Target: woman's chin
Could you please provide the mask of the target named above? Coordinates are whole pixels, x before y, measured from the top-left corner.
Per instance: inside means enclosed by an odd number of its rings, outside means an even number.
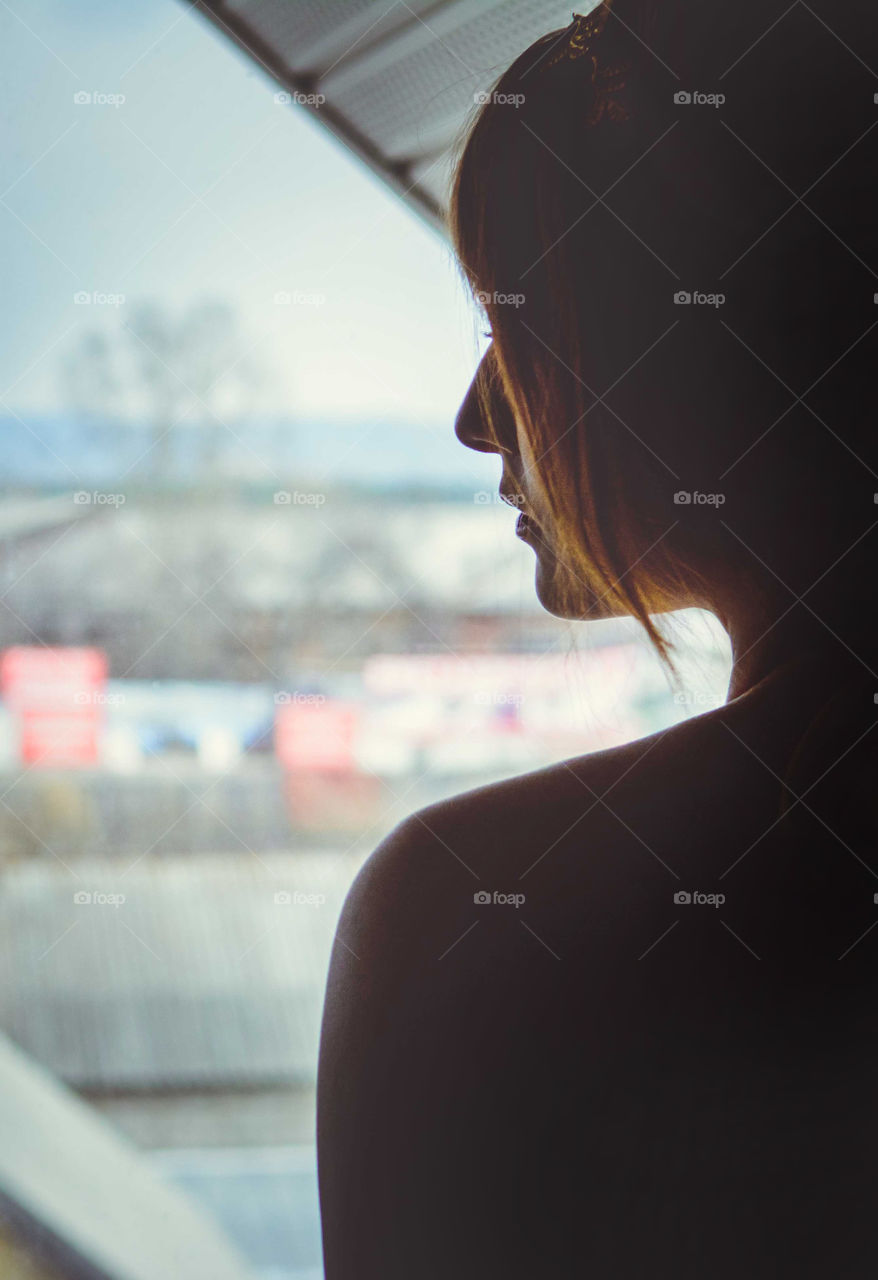
[[[549,554],[538,552],[535,577],[535,590],[539,602],[546,611],[557,618],[570,621],[606,619],[617,615],[609,602],[586,584],[576,580]]]
[[[553,557],[538,554],[535,573],[535,589],[538,601],[547,612],[560,619],[568,620],[576,618],[579,614],[575,599],[569,589],[569,585],[560,580],[559,567]]]

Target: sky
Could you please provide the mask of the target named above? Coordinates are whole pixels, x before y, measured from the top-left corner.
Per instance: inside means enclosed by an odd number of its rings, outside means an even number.
[[[477,326],[446,244],[339,143],[299,108],[274,102],[277,86],[206,21],[175,0],[4,0],[0,3],[1,95],[7,124],[0,154],[0,275],[6,304],[0,313],[0,394],[8,408],[22,416],[64,413],[68,407],[59,370],[88,328],[116,329],[138,304],[150,299],[179,314],[205,297],[229,304],[238,315],[242,344],[262,376],[266,411],[292,417],[390,418],[448,432],[477,360]]]

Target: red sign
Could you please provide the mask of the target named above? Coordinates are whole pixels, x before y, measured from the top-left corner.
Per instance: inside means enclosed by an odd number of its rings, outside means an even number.
[[[351,770],[355,767],[354,742],[359,716],[359,709],[355,704],[328,701],[315,697],[312,702],[305,695],[301,700],[293,699],[278,705],[275,728],[275,745],[277,757],[286,769]]]
[[[80,767],[98,763],[99,733],[103,715],[107,667],[106,656],[97,649],[20,646],[7,649],[0,658],[0,691],[4,701],[19,723],[21,762],[49,767]]]

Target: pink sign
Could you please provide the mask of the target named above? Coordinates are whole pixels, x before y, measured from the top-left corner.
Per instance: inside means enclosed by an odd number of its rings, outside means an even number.
[[[275,748],[277,757],[286,769],[351,770],[355,767],[354,742],[359,716],[359,709],[355,704],[325,701],[317,702],[294,701],[278,705],[275,726]]]
[[[107,669],[106,656],[98,649],[27,646],[6,649],[0,657],[0,692],[6,705],[18,720],[20,760],[25,764],[48,767],[82,767],[97,763]]]

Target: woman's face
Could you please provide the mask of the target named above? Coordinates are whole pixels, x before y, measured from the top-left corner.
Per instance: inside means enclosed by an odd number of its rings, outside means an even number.
[[[488,362],[493,358],[490,347],[482,361],[458,413],[455,429],[458,440],[475,451],[497,453],[502,457],[503,469],[499,489],[501,498],[520,512],[515,534],[534,549],[536,557],[536,594],[544,608],[556,616],[566,618],[598,618],[610,616],[610,611],[600,601],[600,591],[593,590],[583,578],[582,571],[573,567],[559,549],[559,539],[536,478],[539,459],[534,458],[526,437],[518,428],[511,410],[498,404],[494,412],[497,434],[495,438],[483,416],[478,387]]]

